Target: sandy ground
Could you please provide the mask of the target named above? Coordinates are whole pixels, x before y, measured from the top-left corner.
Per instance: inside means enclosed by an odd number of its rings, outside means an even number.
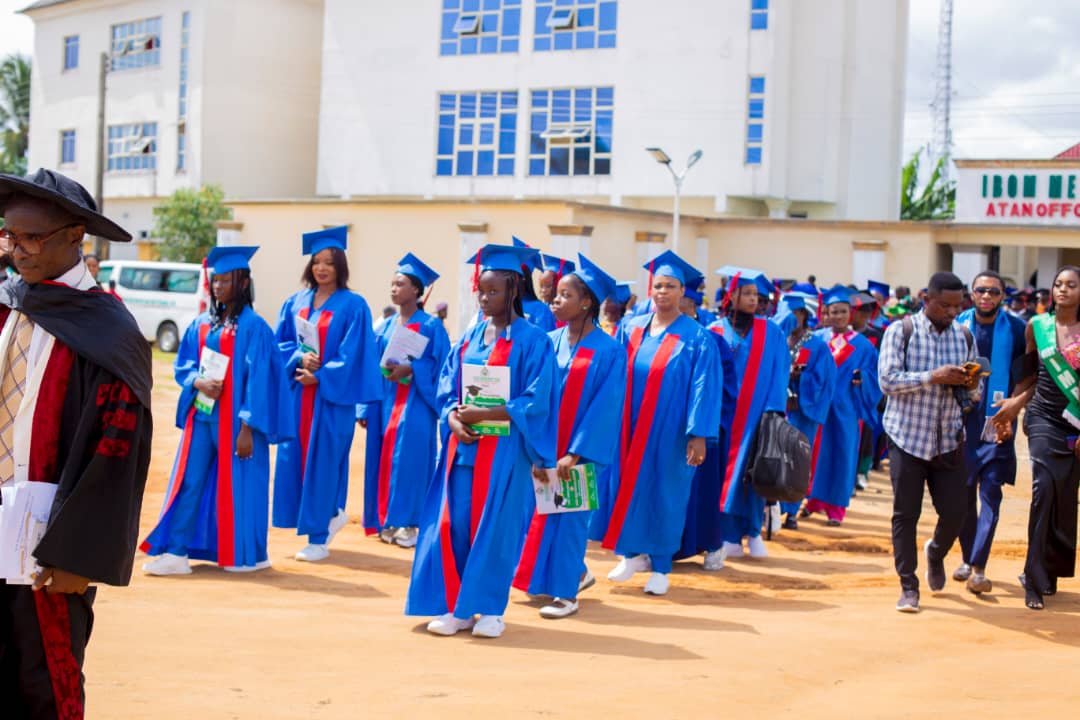
[[[605,580],[615,560],[597,547],[590,548],[587,562],[600,580],[583,598],[578,616],[558,621],[542,620],[526,596],[513,590],[502,639],[440,638],[425,633],[422,620],[402,615],[412,553],[365,537],[358,523],[362,488],[363,432],[353,449],[353,485],[349,511],[355,521],[339,534],[328,560],[314,565],[291,559],[303,541],[288,531],[271,530],[272,569],[248,576],[230,575],[206,564],[185,578],[152,578],[137,574],[129,588],[101,588],[86,667],[89,718],[249,718],[258,719],[390,717],[566,717],[679,718],[780,716],[794,711],[803,717],[900,717],[951,713],[995,717],[1074,717],[1080,696],[1080,581],[1067,580],[1043,612],[1027,611],[1016,577],[1022,567],[1030,482],[1027,470],[1007,494],[989,572],[995,591],[978,599],[953,581],[937,596],[924,590],[921,615],[895,613],[898,585],[892,566],[888,527],[891,499],[887,476],[874,475],[870,490],[857,496],[843,528],[826,528],[822,520],[803,521],[800,531],[778,534],[766,560],[733,560],[719,573],[704,573],[699,560],[677,563],[669,595],[658,599],[642,594],[643,575],[620,587]],[[156,360],[154,457],[143,516],[144,530],[154,524],[180,433],[172,426],[176,393],[167,361]],[[928,537],[933,514],[928,497],[920,541]],[[950,573],[959,561],[958,547],[946,562]]]

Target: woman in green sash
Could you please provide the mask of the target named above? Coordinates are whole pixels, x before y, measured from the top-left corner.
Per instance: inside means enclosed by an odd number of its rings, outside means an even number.
[[[1019,577],[1025,589],[1025,601],[1028,608],[1038,610],[1044,608],[1044,597],[1056,594],[1058,578],[1074,576],[1076,551],[1078,482],[1080,478],[1080,449],[1076,442],[1080,429],[1080,390],[1077,373],[1080,368],[1080,268],[1066,265],[1057,272],[1053,286],[1053,304],[1049,312],[1032,318],[1026,329],[1026,353],[1025,376],[1016,386],[1012,397],[999,403],[1000,409],[993,419],[998,440],[1005,439],[1012,434],[1012,423],[1022,407],[1028,405],[1024,421],[1032,463],[1032,495],[1028,533],[1028,548],[1024,573]]]

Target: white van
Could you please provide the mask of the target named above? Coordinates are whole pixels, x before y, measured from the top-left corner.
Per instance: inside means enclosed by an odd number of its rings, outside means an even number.
[[[109,289],[109,280],[116,280],[115,290],[135,318],[144,337],[149,341],[154,341],[163,352],[176,352],[181,334],[199,313],[199,291],[202,268],[201,264],[128,260],[102,261],[97,279],[103,289]]]

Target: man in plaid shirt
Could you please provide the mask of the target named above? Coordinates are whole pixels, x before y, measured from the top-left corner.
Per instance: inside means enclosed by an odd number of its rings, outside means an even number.
[[[932,539],[926,543],[927,581],[933,593],[944,589],[946,575],[943,561],[958,536],[966,513],[966,473],[962,445],[964,437],[963,412],[976,404],[979,397],[979,374],[970,375],[960,366],[975,360],[977,352],[970,331],[954,321],[962,309],[964,285],[956,275],[944,271],[931,276],[925,308],[910,318],[910,337],[905,338],[904,322],[892,321],[882,340],[879,361],[879,384],[887,399],[883,425],[890,439],[890,474],[894,492],[892,535],[896,571],[900,577],[902,592],[896,607],[901,612],[919,612],[916,538],[925,484],[929,489],[939,518]]]

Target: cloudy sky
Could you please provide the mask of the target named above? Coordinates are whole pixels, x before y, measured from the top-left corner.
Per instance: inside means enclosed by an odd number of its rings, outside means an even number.
[[[1041,0],[1032,3],[1013,0],[955,0],[953,43],[953,157],[1050,157],[1080,141],[1080,42],[1080,0]],[[939,0],[911,0],[905,140],[905,155],[930,142],[932,125],[929,105],[934,93]],[[12,51],[32,51],[32,23],[13,12],[31,0],[0,0],[0,56]]]

